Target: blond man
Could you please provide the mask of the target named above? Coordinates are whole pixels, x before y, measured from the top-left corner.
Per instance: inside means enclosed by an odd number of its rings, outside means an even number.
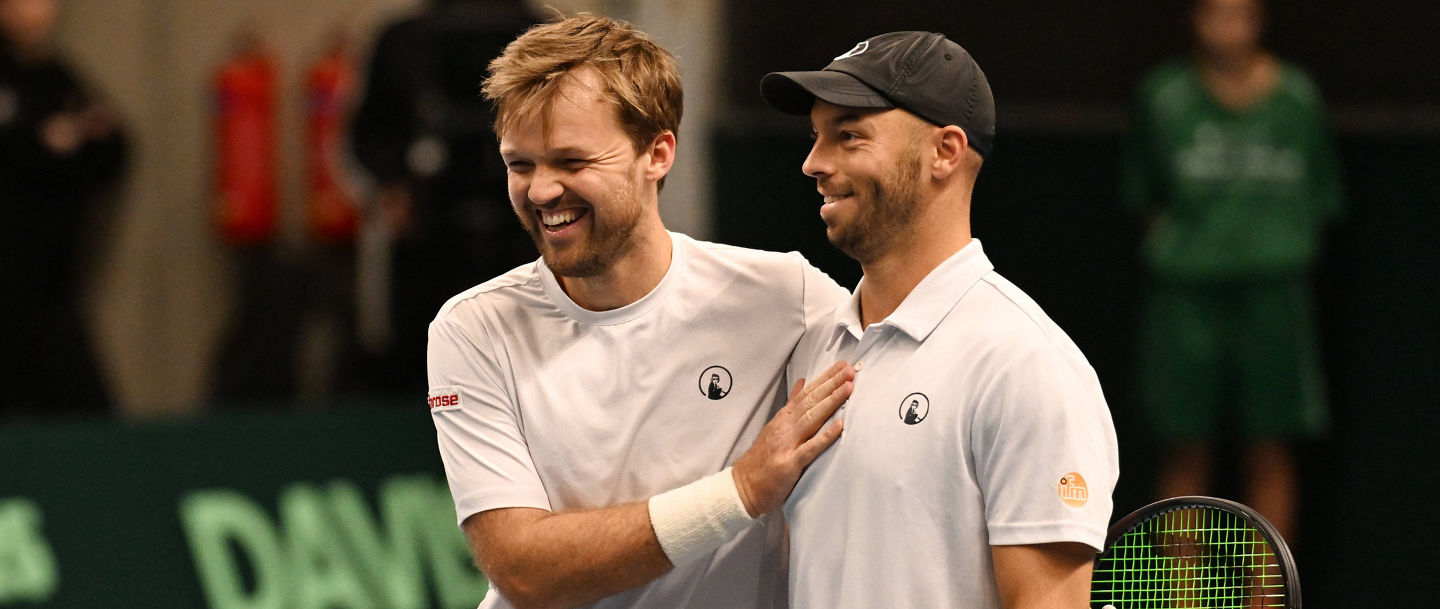
[[[846,292],[796,254],[775,254],[700,242],[665,229],[658,213],[660,185],[673,163],[683,95],[675,59],[641,32],[612,19],[584,16],[536,27],[516,39],[494,63],[482,90],[498,107],[497,130],[513,208],[541,252],[541,259],[464,292],[447,302],[431,325],[429,353],[430,406],[459,521],[492,588],[481,607],[768,607],[784,594],[781,556],[786,533],[776,511],[806,466],[839,437],[840,426],[823,424],[849,394],[854,371],[840,362],[785,394],[795,377],[785,366],[807,331],[846,297]]]

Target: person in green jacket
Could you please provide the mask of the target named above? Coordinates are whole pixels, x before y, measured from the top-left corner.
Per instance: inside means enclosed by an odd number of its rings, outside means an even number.
[[[1197,48],[1192,57],[1160,67],[1143,82],[1125,149],[1121,187],[1122,201],[1144,218],[1143,256],[1149,277],[1141,334],[1140,399],[1154,434],[1170,448],[1162,462],[1157,492],[1164,497],[1212,492],[1212,468],[1227,436],[1235,437],[1240,453],[1244,499],[1273,522],[1285,536],[1293,538],[1298,486],[1291,443],[1323,432],[1327,424],[1310,282],[1326,224],[1337,218],[1343,206],[1338,167],[1317,89],[1301,70],[1274,57],[1260,45],[1263,11],[1260,0],[1195,0],[1192,15]]]

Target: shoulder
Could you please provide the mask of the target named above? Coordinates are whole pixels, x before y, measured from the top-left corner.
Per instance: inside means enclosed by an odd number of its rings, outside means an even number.
[[[832,308],[849,297],[849,292],[797,252],[773,252],[695,240],[680,234],[675,234],[676,247],[686,248],[686,270],[687,298],[703,298],[713,307],[733,307],[740,311],[752,313],[760,309],[770,312],[787,311],[798,317],[772,316],[776,319],[784,318],[800,321],[818,315],[821,310]]]
[[[1192,88],[1195,78],[1193,67],[1188,61],[1176,59],[1168,62],[1154,69],[1143,78],[1138,88],[1139,95],[1142,99],[1155,101],[1182,93]]]
[[[705,281],[724,281],[735,286],[749,285],[764,289],[803,290],[808,271],[813,268],[799,252],[775,252],[697,240],[679,233],[673,233],[676,247],[687,248],[687,273],[693,279]]]
[[[686,247],[691,253],[691,259],[706,264],[735,269],[756,268],[767,269],[796,268],[805,263],[805,259],[797,252],[774,252],[699,240],[680,233],[672,233],[677,247]]]
[[[1317,107],[1321,105],[1322,101],[1319,89],[1313,80],[1304,70],[1293,64],[1278,59],[1279,63],[1279,86],[1282,93],[1307,106]]]
[[[1017,286],[996,272],[992,271],[983,276],[967,298],[975,305],[983,308],[986,315],[993,322],[991,326],[1014,333],[1021,333],[1047,339],[1053,334],[1054,325],[1036,302]]]
[[[542,302],[546,302],[538,268],[541,261],[537,260],[517,267],[504,274],[466,290],[452,297],[441,306],[432,324],[456,323],[467,320],[472,320],[483,311],[515,310],[535,306]]]
[[[962,335],[967,342],[960,346],[971,365],[969,380],[977,389],[982,419],[993,422],[1005,418],[1015,408],[1051,411],[1082,403],[1104,406],[1103,392],[1096,371],[1066,333],[1046,315],[1034,301],[1007,280],[992,272],[980,281],[966,297],[969,302],[963,316],[965,328]]]
[[[994,358],[994,362],[1001,364],[1021,357],[1047,353],[1075,363],[1084,363],[1084,359],[1070,338],[1043,310],[1038,304],[1018,287],[994,271],[984,276],[966,297],[967,320],[984,319],[983,323],[969,324]]]
[[[1175,81],[1193,78],[1194,68],[1190,61],[1183,59],[1172,59],[1151,70],[1142,81],[1142,86],[1162,86]]]

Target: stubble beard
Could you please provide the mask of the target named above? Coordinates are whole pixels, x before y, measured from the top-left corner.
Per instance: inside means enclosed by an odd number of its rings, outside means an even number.
[[[894,170],[878,179],[867,180],[857,185],[857,198],[861,204],[853,221],[846,225],[830,226],[827,235],[833,246],[863,265],[879,259],[893,250],[914,229],[913,222],[919,202],[920,155],[917,147],[912,146],[901,154]]]
[[[521,218],[522,224],[533,240],[546,265],[554,275],[561,277],[584,278],[602,275],[635,246],[634,237],[641,221],[642,211],[634,184],[627,181],[623,187],[614,191],[598,206],[567,192],[561,198],[562,203],[581,203],[587,206],[591,225],[589,233],[583,241],[561,249],[553,247],[545,238],[539,219],[532,211],[535,205],[525,205],[527,216]]]

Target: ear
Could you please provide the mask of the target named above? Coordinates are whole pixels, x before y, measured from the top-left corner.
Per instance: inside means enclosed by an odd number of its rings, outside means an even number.
[[[935,156],[931,166],[932,177],[938,180],[946,179],[961,167],[964,156],[968,148],[968,137],[962,128],[954,125],[948,125],[938,130],[935,135],[936,139]]]
[[[646,170],[646,179],[656,183],[667,175],[674,163],[676,150],[676,138],[672,131],[666,130],[657,135],[645,151],[649,156],[649,161]]]

